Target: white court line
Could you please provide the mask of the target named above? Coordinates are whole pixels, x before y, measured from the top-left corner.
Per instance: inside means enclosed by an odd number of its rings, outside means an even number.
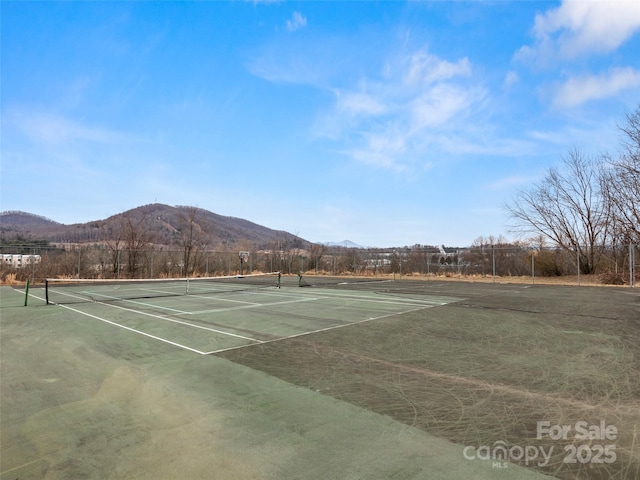
[[[202,310],[190,312],[185,312],[184,315],[193,315],[207,313],[227,312],[231,311],[248,309],[257,308],[265,308],[276,305],[280,305],[307,302],[319,300],[318,298],[307,298],[303,299],[300,299],[269,303],[261,304],[254,304],[242,306],[221,308],[216,309]]]
[[[369,297],[361,295],[347,294],[337,294],[333,292],[320,292],[314,289],[313,295],[331,298],[350,298],[359,300],[363,302],[376,303],[380,303],[396,305],[415,306],[438,306],[446,304],[440,301],[430,300],[421,301],[414,298],[394,297],[391,293],[389,299],[385,300],[380,300],[379,297]]]
[[[65,305],[57,305],[61,307],[92,318],[139,334],[166,343],[203,355],[206,353],[190,347],[174,342],[168,340],[157,336],[152,335],[130,327],[125,326],[120,324],[97,316],[92,314],[87,313]]]
[[[31,292],[29,292],[28,296],[32,298],[35,298],[44,302],[46,302],[46,300],[44,297],[40,297],[34,294],[32,290]],[[26,294],[25,290],[20,290],[16,288],[13,288],[13,291],[22,295],[23,296]]]
[[[155,294],[161,294],[158,296],[169,297],[186,295],[185,291],[167,290],[162,290],[147,288],[137,288],[132,291],[139,292],[149,292]],[[121,300],[125,299],[121,296],[111,295],[98,291],[84,290],[80,292],[92,298],[95,297],[101,297],[113,300]],[[143,293],[142,297],[146,296]]]
[[[235,300],[227,298],[224,298],[218,294],[208,295],[201,295],[187,294],[188,297],[208,299],[209,300],[213,300],[213,299],[222,301],[227,302],[236,303],[240,303],[248,305],[262,305],[258,303],[239,300]]]
[[[124,302],[131,303],[160,310],[165,310],[173,312],[179,314],[185,314],[189,313],[185,311],[159,305],[129,299],[113,298],[116,300]],[[95,303],[104,303],[99,301]],[[106,303],[103,304],[107,305]]]
[[[404,302],[395,302],[374,300],[355,295],[325,295],[323,296],[338,298],[342,297],[355,298],[376,303],[389,303],[407,306],[418,306],[415,308],[399,312],[394,312],[377,317],[373,317],[349,323],[341,324],[264,341],[190,323],[172,319],[159,315],[139,311],[116,305],[105,303],[103,305],[172,322],[206,330],[251,341],[254,344],[243,345],[205,352],[129,327],[65,305],[57,305],[72,311],[133,332],[151,338],[203,355],[209,355],[242,348],[259,344],[265,344],[304,336],[349,326],[356,325],[394,316],[439,306],[446,305],[446,303],[432,304],[419,304]],[[269,304],[258,304],[239,307],[231,307],[222,311],[251,308],[262,306],[266,307],[273,305],[320,300],[316,297],[307,297],[303,295],[295,295],[299,299]],[[152,307],[157,307],[156,305],[146,304]],[[192,313],[206,313],[206,311]],[[315,295],[321,293],[316,291]]]
[[[376,317],[374,317],[344,324],[336,325],[315,330],[296,334],[260,342],[261,345],[309,335],[326,331],[333,330],[349,326],[361,324],[394,316],[435,307],[440,305],[428,305],[400,312],[395,312]],[[248,347],[254,345],[241,345],[237,346],[231,347],[208,352],[205,352],[206,355],[210,355]]]
[[[77,309],[68,306],[63,304],[55,304],[58,306],[106,323],[134,332],[147,337],[151,338],[203,355],[207,353],[154,335],[117,323]],[[263,343],[263,341],[211,328],[171,319],[157,315],[150,314],[136,310],[129,309],[124,307],[104,303],[103,305],[115,308],[119,308],[127,311],[150,316],[164,320],[210,331],[251,341],[255,343]],[[45,299],[32,294],[29,295],[44,301]]]
[[[168,318],[164,316],[127,308],[122,306],[104,303],[103,305],[108,307],[120,309],[131,312],[137,314],[148,316],[162,320],[175,323],[184,325],[209,331],[243,339],[248,340],[253,342],[262,343],[262,341],[257,339],[236,334],[220,330],[174,319]]]
[[[273,305],[278,305],[318,300],[318,298],[303,298],[297,297],[300,299],[263,304],[265,303],[246,302],[234,301],[245,305],[233,307],[225,307],[213,309],[190,311],[180,310],[162,306],[157,304],[124,299],[116,299],[119,301],[151,308],[158,310],[166,310],[181,315],[193,315],[206,313],[227,312],[231,311],[255,308],[266,307]],[[189,295],[192,297],[209,299],[210,300],[215,299],[216,301],[219,297],[208,297],[193,295]],[[107,306],[118,306],[115,305],[104,303]],[[103,303],[98,301],[95,303]],[[165,318],[161,316],[158,318]]]
[[[102,318],[73,308],[65,305],[58,305],[62,307],[90,317],[154,339],[203,355],[208,355],[243,348],[257,344],[265,344],[290,339],[340,328],[369,322],[393,316],[434,307],[439,305],[422,305],[416,308],[399,312],[395,312],[379,316],[348,323],[323,328],[291,335],[270,340],[263,341],[223,331],[168,318],[162,316],[139,311],[116,305],[106,304],[102,304],[109,307],[116,308],[135,313],[145,315],[164,320],[214,332],[255,342],[251,345],[241,345],[213,351],[205,352],[159,337]],[[285,303],[294,303],[306,300],[298,300]],[[250,308],[250,306],[236,307],[236,309],[245,308]],[[273,304],[264,304],[267,306]]]

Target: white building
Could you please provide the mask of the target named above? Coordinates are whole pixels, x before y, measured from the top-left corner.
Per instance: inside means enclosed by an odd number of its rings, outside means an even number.
[[[12,254],[2,254],[2,264],[6,266],[10,266],[14,268],[21,268],[26,266],[30,266],[34,264],[40,263],[41,259],[41,255],[34,255]]]

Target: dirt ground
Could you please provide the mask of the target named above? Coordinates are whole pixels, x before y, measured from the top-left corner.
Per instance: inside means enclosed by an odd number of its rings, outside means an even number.
[[[6,286],[0,289],[1,388],[0,392],[1,448],[0,479],[121,479],[280,479],[295,478],[376,479],[541,478],[535,473],[513,466],[508,469],[494,469],[484,462],[464,460],[461,447],[386,417],[218,357],[193,354],[54,306],[47,306],[34,300],[28,308],[22,305],[25,298]]]

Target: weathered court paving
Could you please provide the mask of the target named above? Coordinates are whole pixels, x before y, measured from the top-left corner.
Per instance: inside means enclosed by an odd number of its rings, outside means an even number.
[[[7,287],[1,287],[1,365],[2,478],[443,478],[536,478],[543,474],[566,478],[636,478],[640,473],[640,346],[640,297],[636,289],[557,287],[401,281],[354,283],[316,288],[297,288],[293,278],[279,289],[68,305],[45,305],[37,288],[25,308],[23,294]],[[573,427],[571,438],[554,440],[546,433],[537,439],[539,424],[597,427],[603,421],[619,431],[607,451],[599,452],[600,439],[578,440]],[[507,458],[482,459],[485,450],[499,454],[505,445]],[[548,461],[541,455],[553,450]]]

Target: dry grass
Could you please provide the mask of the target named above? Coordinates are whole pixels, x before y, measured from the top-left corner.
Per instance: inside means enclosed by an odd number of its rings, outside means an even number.
[[[0,286],[20,286],[25,284],[25,282],[16,280],[16,273],[9,273],[6,275],[1,277],[0,280]]]
[[[467,275],[448,272],[445,274],[433,274],[427,275],[417,272],[400,274],[354,275],[333,275],[329,273],[324,273],[304,272],[304,277],[308,279],[327,277],[346,279],[372,280],[370,279],[440,281],[506,284],[526,284],[549,285],[582,286],[600,286],[629,287],[629,285],[613,285],[603,283],[601,276],[596,274],[588,275],[539,276],[531,277],[530,275],[520,276]]]

